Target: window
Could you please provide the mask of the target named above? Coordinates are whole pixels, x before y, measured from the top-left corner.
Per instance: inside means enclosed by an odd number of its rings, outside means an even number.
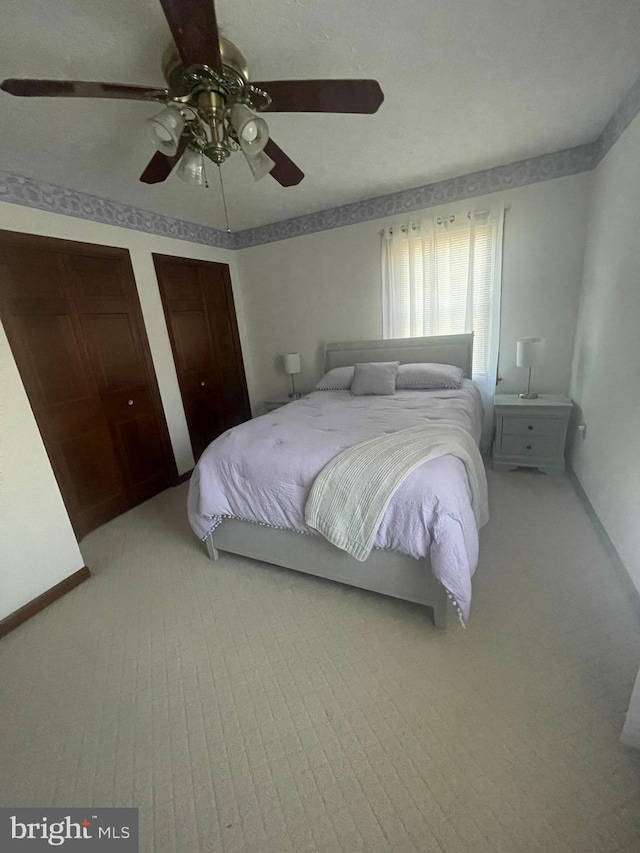
[[[496,212],[468,213],[387,229],[382,236],[383,314],[383,336],[389,338],[474,333],[473,378],[481,387],[486,386],[487,393],[493,393],[497,363],[503,211]]]

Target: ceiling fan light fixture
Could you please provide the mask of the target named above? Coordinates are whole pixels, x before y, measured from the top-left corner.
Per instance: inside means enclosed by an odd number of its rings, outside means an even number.
[[[162,112],[146,121],[147,129],[157,149],[139,179],[146,184],[162,183],[182,160],[181,175],[189,184],[206,185],[202,154],[219,166],[234,152],[241,149],[248,159],[254,177],[259,180],[271,163],[269,174],[283,187],[297,186],[305,174],[270,137],[268,125],[259,113],[264,112],[374,114],[385,100],[379,83],[372,79],[327,79],[251,81],[245,58],[236,46],[220,35],[213,0],[159,0],[174,41],[165,52],[162,63],[167,88],[79,80],[9,79],[0,82],[0,90],[17,97],[96,98],[136,100],[163,104]],[[188,146],[196,154],[183,156]],[[267,158],[257,157],[263,150]]]
[[[238,136],[240,146],[245,154],[251,156],[262,151],[267,143],[269,136],[268,127],[265,120],[255,114],[244,104],[234,104],[229,113],[229,119]]]
[[[179,108],[171,105],[164,108],[161,112],[147,120],[148,131],[158,150],[167,155],[171,156],[177,153],[179,143],[185,124],[185,120]]]
[[[246,143],[250,144],[254,143],[258,135],[258,130],[257,123],[253,120],[251,120],[243,127],[242,132],[242,138]]]
[[[243,151],[246,160],[253,175],[255,181],[259,181],[269,173],[276,165],[274,161],[263,151],[260,151],[255,154],[250,155]]]
[[[207,186],[204,157],[201,151],[198,151],[188,147],[179,162],[176,171],[179,178],[189,185],[205,187]]]

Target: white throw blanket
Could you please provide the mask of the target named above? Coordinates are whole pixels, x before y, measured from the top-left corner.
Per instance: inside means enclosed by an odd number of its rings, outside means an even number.
[[[465,466],[469,484],[473,511],[478,529],[489,519],[486,476],[480,452],[473,439],[465,429],[453,423],[437,422],[402,430],[361,443],[344,451],[328,463],[315,479],[305,509],[305,522],[332,543],[361,561],[365,561],[371,551],[383,516],[395,492],[412,471],[422,464],[437,457],[450,454],[460,459]]]

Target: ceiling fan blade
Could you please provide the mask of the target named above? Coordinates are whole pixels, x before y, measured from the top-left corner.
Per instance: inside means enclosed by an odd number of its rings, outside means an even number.
[[[178,162],[181,158],[187,146],[186,140],[183,136],[179,143],[178,149],[175,155],[169,156],[159,151],[155,153],[140,177],[139,181],[149,184],[161,183],[167,179]]]
[[[275,166],[269,171],[273,178],[284,187],[294,186],[300,183],[304,177],[304,173],[299,168],[270,137],[264,148],[264,153],[274,161]]]
[[[17,79],[11,78],[3,81],[0,85],[0,89],[12,95],[23,97],[78,97],[120,99],[147,100],[164,102],[168,96],[168,90],[139,86],[98,82],[45,80],[35,79]]]
[[[213,0],[160,0],[163,10],[181,59],[185,68],[194,65],[205,65],[215,70],[221,70],[219,37]]]
[[[272,103],[266,110],[273,112],[318,112],[374,114],[385,99],[378,82],[370,79],[342,79],[340,80],[294,80],[254,82],[254,86],[267,92],[272,99]]]

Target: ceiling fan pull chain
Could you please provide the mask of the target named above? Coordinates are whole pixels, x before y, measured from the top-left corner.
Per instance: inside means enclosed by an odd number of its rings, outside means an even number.
[[[209,189],[210,185],[209,185],[207,173],[206,169],[206,165],[204,155],[203,157],[201,153],[202,161],[202,169],[204,180],[204,185],[206,189]]]
[[[223,203],[225,216],[226,226],[226,232],[231,234],[231,230],[229,226],[229,221],[223,182],[220,163],[218,164],[219,176]]]

